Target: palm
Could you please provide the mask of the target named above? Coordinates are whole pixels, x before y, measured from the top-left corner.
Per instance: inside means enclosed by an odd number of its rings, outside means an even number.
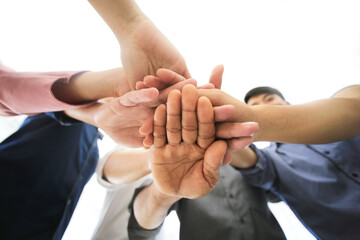
[[[141,81],[147,75],[155,75],[157,70],[160,68],[168,68],[188,78],[190,77],[187,67],[183,58],[173,45],[166,38],[149,20],[145,20],[136,27],[127,40],[122,43],[121,59],[131,88],[134,89],[136,81]]]
[[[97,126],[107,133],[114,141],[132,147],[142,147],[144,136],[139,133],[139,128],[143,125],[145,121],[153,116],[155,109],[146,105],[149,102],[155,101],[159,95],[159,91],[153,88],[131,91],[118,98],[112,98],[102,101],[106,102],[99,107],[98,107],[94,114],[94,120]]]
[[[154,144],[152,150],[151,167],[154,178],[155,184],[160,192],[167,195],[177,196],[189,198],[198,198],[203,196],[210,192],[216,184],[219,178],[219,171],[226,149],[226,143],[223,141],[215,141],[215,129],[213,109],[209,100],[203,97],[198,100],[196,88],[192,85],[188,85],[183,88],[183,92],[175,91],[171,92],[168,98],[167,109],[164,105],[160,105],[156,110],[154,118]]]
[[[139,129],[145,121],[147,119],[153,115],[155,109],[146,107],[140,104],[130,107],[121,105],[117,99],[113,99],[112,101],[103,105],[96,111],[94,119],[98,126],[103,130],[115,141],[122,144],[126,145],[130,147],[139,147],[143,146],[142,142],[144,138],[143,136],[139,134]]]
[[[154,149],[154,160],[152,163],[152,171],[155,181],[158,186],[162,186],[161,191],[171,193],[178,196],[185,196],[189,198],[195,198],[207,194],[216,185],[217,180],[211,177],[211,175],[207,174],[204,168],[204,155],[205,151],[195,144],[189,144],[182,142],[178,146],[166,145],[165,147]],[[188,188],[192,185],[191,189]]]

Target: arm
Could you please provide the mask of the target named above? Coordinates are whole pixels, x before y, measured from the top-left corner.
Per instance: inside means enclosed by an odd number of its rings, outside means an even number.
[[[234,150],[239,150],[249,145],[253,142],[253,135],[259,128],[258,124],[254,122],[245,122],[245,123],[233,121],[230,119],[236,112],[234,105],[226,105],[218,104],[214,109],[214,119],[216,123],[216,127],[215,131],[216,137],[226,140],[230,148]],[[170,82],[186,81],[184,77],[168,69],[161,69],[157,71],[157,76],[147,76],[142,83],[148,87],[157,87],[165,85]],[[210,76],[209,84],[202,87],[198,87],[198,89],[211,89],[215,88],[220,89],[222,82],[222,77],[224,69],[224,65],[218,65],[213,70]],[[153,130],[152,125],[142,126],[142,134],[147,135],[144,142],[148,146],[152,145],[152,136]],[[164,83],[159,85],[159,81]],[[208,90],[201,90],[206,92]]]
[[[237,151],[235,151],[231,153],[232,159],[230,163],[233,166],[237,168],[244,169],[250,168],[254,166],[256,163],[258,159],[256,158],[258,158],[256,154],[253,150],[249,148],[245,148],[245,149]]]
[[[360,134],[360,86],[354,86],[349,88],[344,89],[331,98],[312,102],[305,104],[291,106],[287,105],[285,106],[263,105],[250,107],[238,100],[219,90],[198,90],[200,95],[207,96],[215,106],[227,104],[231,104],[236,107],[236,112],[230,120],[240,122],[247,122],[251,121],[259,123],[261,129],[254,135],[255,141],[269,141],[310,144],[320,144],[344,140],[356,136]]]
[[[151,172],[148,165],[148,158],[149,150],[145,150],[137,151],[131,150],[117,149],[108,157],[105,163],[103,168],[102,173],[103,178],[107,179],[110,183],[119,185],[120,184],[125,184],[133,182],[143,177]]]
[[[354,86],[340,91],[331,98],[311,102],[305,104],[290,106],[254,106],[253,109],[255,118],[254,121],[260,121],[262,124],[263,131],[260,130],[255,138],[257,140],[263,140],[285,142],[289,142],[313,144],[329,143],[343,140],[354,137],[360,134],[360,86]]]
[[[226,143],[223,141],[215,141],[215,133],[214,114],[211,104],[208,99],[204,98],[198,99],[195,87],[191,86],[184,86],[182,93],[175,91],[170,93],[166,109],[165,105],[160,105],[155,112],[154,121],[154,143],[151,155],[151,168],[154,179],[154,183],[142,191],[135,199],[133,211],[138,224],[145,229],[152,229],[158,227],[164,219],[171,205],[178,200],[184,197],[189,198],[199,198],[209,193],[217,183],[219,178],[219,169],[222,164],[226,149]]]
[[[75,119],[91,124],[100,128],[104,131],[115,141],[131,147],[142,147],[145,136],[139,133],[139,128],[144,124],[153,122],[149,121],[153,116],[155,110],[154,106],[156,106],[167,99],[168,92],[174,89],[181,89],[186,84],[192,84],[196,85],[196,81],[192,79],[189,79],[170,86],[159,91],[154,88],[144,88],[140,90],[131,91],[117,98],[111,98],[96,104],[89,107],[74,109],[69,109],[65,111],[67,115]]]
[[[158,68],[168,68],[182,75],[189,79],[190,74],[183,58],[176,49],[169,41],[144,14],[139,8],[133,0],[88,0],[91,4],[106,22],[118,39],[121,49],[121,59],[128,79],[129,87],[135,90],[135,83],[142,80],[147,75],[155,75]]]
[[[33,115],[41,112],[54,111],[60,111],[66,109],[86,106],[93,103],[93,101],[103,97],[118,96],[114,94],[120,94],[130,90],[122,86],[126,79],[121,68],[114,69],[100,72],[51,72],[42,73],[28,72],[15,72],[0,65],[0,115],[13,115],[24,114]],[[121,85],[121,91],[119,88]]]
[[[168,196],[161,193],[157,190],[156,186],[152,183],[141,191],[136,197],[133,207],[134,215],[137,222],[142,228],[149,230],[155,229],[159,227],[162,223],[167,215],[169,210],[172,205],[180,199],[180,197],[172,196]]]

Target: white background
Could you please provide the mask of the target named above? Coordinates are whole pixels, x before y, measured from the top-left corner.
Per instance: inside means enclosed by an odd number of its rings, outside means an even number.
[[[223,90],[241,100],[249,89],[262,85],[269,85],[279,89],[291,104],[297,104],[331,96],[336,91],[345,86],[359,83],[360,69],[360,2],[356,0],[254,0],[250,1],[210,0],[138,0],[139,6],[180,51],[185,58],[192,75],[200,83],[206,83],[213,67],[220,63],[225,65]],[[18,71],[94,70],[103,70],[120,66],[120,50],[115,38],[105,23],[86,0],[0,0],[0,60],[6,65]],[[64,239],[89,239],[96,223],[105,191],[92,179],[85,192]],[[1,139],[17,127],[12,117],[0,121]],[[298,225],[293,225],[287,233],[288,239],[310,239],[295,232]],[[101,146],[101,154],[111,147],[112,143],[107,140]],[[284,223],[292,224],[291,220],[284,220]]]

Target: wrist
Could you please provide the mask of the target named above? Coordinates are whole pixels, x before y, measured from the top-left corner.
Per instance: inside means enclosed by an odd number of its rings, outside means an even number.
[[[143,21],[146,17],[142,12],[135,2],[136,1],[130,0],[89,0],[90,3],[102,17],[111,29],[117,38],[119,42],[124,37],[131,34],[133,28],[135,28],[139,23]]]
[[[71,80],[70,84],[75,90],[82,99],[86,99],[88,101],[98,100],[99,99],[109,97],[118,97],[122,95],[130,90],[124,72],[121,68],[118,68],[109,70],[97,72],[87,72],[77,76]]]
[[[181,199],[181,197],[173,196],[162,193],[158,188],[155,183],[154,183],[149,186],[149,190],[155,201],[158,205],[163,207],[168,208],[173,204],[179,200]]]
[[[258,160],[258,158],[255,152],[250,148],[247,148],[236,152],[232,152],[231,154],[232,156],[232,160],[230,164],[236,168],[245,169],[251,168],[255,166]]]

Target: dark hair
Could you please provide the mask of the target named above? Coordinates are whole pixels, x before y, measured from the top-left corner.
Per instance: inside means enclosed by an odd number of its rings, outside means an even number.
[[[250,98],[256,96],[260,94],[275,94],[279,96],[284,100],[286,100],[285,99],[279,90],[277,90],[277,89],[265,86],[260,86],[262,87],[258,87],[254,88],[248,92],[247,91],[247,95],[246,93],[244,100],[246,104]]]

